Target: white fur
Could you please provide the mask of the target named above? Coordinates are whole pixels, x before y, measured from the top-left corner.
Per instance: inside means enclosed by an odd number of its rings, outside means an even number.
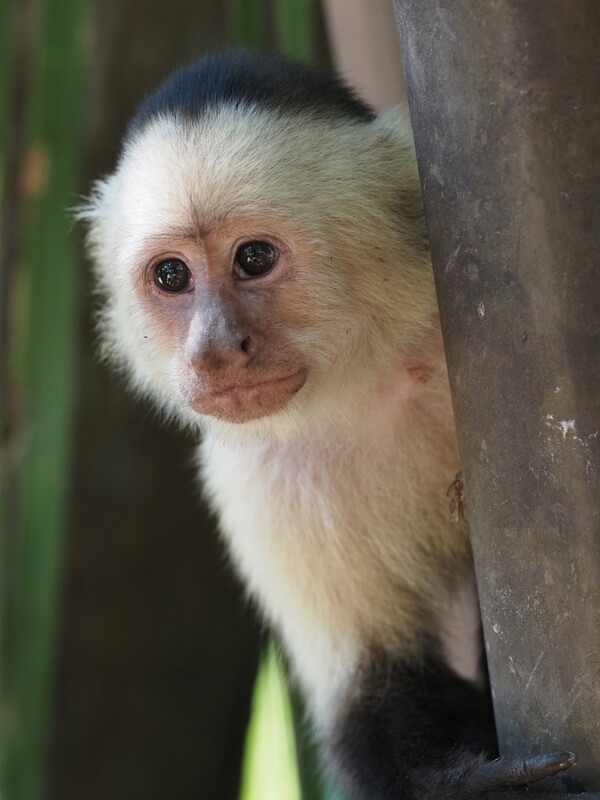
[[[468,551],[464,530],[453,530],[449,523],[446,488],[457,467],[450,408],[446,398],[439,397],[440,416],[432,419],[426,411],[399,409],[398,419],[390,421],[387,413],[378,419],[378,403],[356,408],[350,425],[309,431],[283,443],[262,442],[250,447],[206,436],[201,449],[205,485],[218,511],[233,560],[269,619],[283,637],[299,677],[311,699],[315,716],[322,728],[333,722],[340,695],[350,690],[353,674],[371,646],[391,653],[421,654],[423,628],[433,626],[452,583],[450,571],[462,572]],[[429,390],[443,392],[444,375],[437,375],[438,386]],[[435,463],[422,457],[431,447],[436,455]],[[383,405],[394,396],[377,398]]]
[[[448,596],[441,610],[442,627],[441,634],[443,650],[449,664],[459,676],[475,684],[483,685],[481,670],[481,638],[480,631],[481,621],[477,589],[472,574],[461,585],[460,581]]]
[[[204,480],[233,560],[270,623],[280,632],[322,730],[333,724],[339,704],[354,688],[353,678],[369,650],[420,654],[424,631],[440,626],[440,605],[469,567],[469,548],[464,527],[449,525],[446,490],[459,468],[444,359],[437,328],[435,298],[423,235],[418,183],[406,114],[388,115],[369,125],[309,119],[225,107],[194,123],[176,118],[159,118],[127,143],[116,172],[98,185],[82,216],[90,222],[90,243],[104,304],[100,322],[106,355],[127,372],[134,387],[184,423],[202,427],[204,434],[200,455]],[[164,242],[201,240],[205,233],[249,217],[288,231],[297,270],[292,279],[304,288],[303,301],[285,335],[304,355],[309,368],[306,384],[280,412],[241,425],[210,418],[202,419],[189,408],[182,389],[182,367],[177,342],[171,342],[132,289],[137,274]]]

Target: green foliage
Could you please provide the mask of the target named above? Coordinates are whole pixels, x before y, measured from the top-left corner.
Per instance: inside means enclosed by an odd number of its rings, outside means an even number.
[[[3,145],[20,156],[18,181],[3,183],[4,204],[2,253],[6,292],[2,300],[3,359],[8,368],[2,375],[3,412],[1,538],[3,584],[0,724],[3,744],[2,789],[9,800],[37,800],[42,797],[51,705],[57,612],[67,508],[75,352],[76,276],[68,209],[75,201],[80,140],[82,37],[86,3],[72,0],[39,1],[32,10],[33,27],[23,14],[19,36],[28,43],[28,61],[4,59],[0,84],[7,88],[19,82],[27,87],[25,99],[26,125],[18,126],[18,113],[11,129],[6,129]],[[7,221],[17,229],[10,231],[13,245],[8,253]],[[19,214],[6,214],[8,208],[18,208]],[[27,71],[27,81],[17,69]],[[12,164],[4,163],[5,175]]]
[[[266,650],[262,657],[255,686],[250,722],[247,733],[240,800],[345,800],[342,796],[321,773],[316,748],[312,740],[301,699],[296,692],[289,693],[285,668],[272,643]]]
[[[283,667],[271,644],[262,657],[255,686],[251,719],[248,730],[245,750],[243,780],[240,800],[301,800],[291,706],[286,687]]]

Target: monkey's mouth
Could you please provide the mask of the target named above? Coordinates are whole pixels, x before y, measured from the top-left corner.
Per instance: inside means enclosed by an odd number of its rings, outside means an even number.
[[[303,386],[307,377],[307,370],[303,368],[289,375],[281,377],[249,382],[243,380],[233,381],[224,386],[220,385],[209,385],[201,391],[193,396],[191,403],[192,408],[199,413],[234,423],[240,423],[266,416],[271,415],[282,409]]]

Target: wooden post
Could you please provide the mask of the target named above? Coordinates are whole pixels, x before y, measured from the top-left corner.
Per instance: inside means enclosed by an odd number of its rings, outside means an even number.
[[[490,0],[483,5],[466,0],[396,0],[396,10],[426,207],[464,471],[487,649],[502,754],[572,749],[580,758],[567,787],[600,788],[600,56],[600,4],[593,0]]]

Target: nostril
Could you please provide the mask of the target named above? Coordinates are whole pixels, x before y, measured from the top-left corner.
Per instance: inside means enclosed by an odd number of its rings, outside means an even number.
[[[241,345],[241,349],[244,353],[248,353],[250,351],[251,341],[250,337],[248,336],[242,340]]]

